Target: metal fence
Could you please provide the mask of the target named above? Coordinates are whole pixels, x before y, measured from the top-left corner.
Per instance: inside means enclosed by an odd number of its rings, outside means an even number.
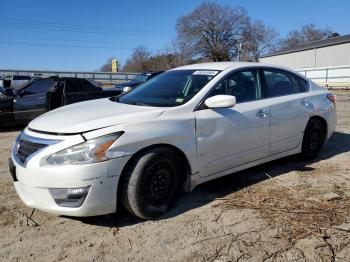
[[[40,74],[44,77],[58,76],[59,77],[72,77],[92,79],[98,81],[107,81],[114,82],[125,81],[129,81],[135,78],[138,73],[131,73],[119,72],[115,73],[103,72],[84,72],[76,71],[78,72],[64,71],[52,71],[30,70],[18,70],[4,69],[0,69],[0,76],[7,75],[13,75],[30,76],[34,74]]]
[[[115,73],[103,72],[84,72],[78,71],[74,72],[68,71],[57,71],[25,70],[18,70],[0,69],[0,76],[5,75],[19,75],[30,76],[34,74],[42,74],[43,77],[57,76],[60,77],[74,77],[92,79],[98,81],[104,81],[114,83],[124,81],[129,81],[135,78],[138,73],[131,73],[119,72]],[[350,88],[350,65],[345,66],[330,67],[318,68],[308,68],[300,69],[296,70],[310,79],[322,85],[333,87],[345,87]]]
[[[312,80],[322,85],[323,85],[331,87],[339,87],[350,88],[350,65],[346,65],[348,66],[327,67],[321,68],[308,68],[295,70]]]

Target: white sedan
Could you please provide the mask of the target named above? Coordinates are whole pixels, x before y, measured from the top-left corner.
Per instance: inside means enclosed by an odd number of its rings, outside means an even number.
[[[322,146],[333,133],[336,125],[335,95],[288,68],[252,63],[218,62],[183,66],[161,74],[128,93],[121,96],[79,103],[63,107],[47,113],[32,121],[19,136],[14,144],[10,168],[16,190],[24,203],[31,207],[58,214],[72,216],[90,216],[111,213],[117,211],[117,203],[122,203],[131,213],[146,220],[164,214],[172,204],[179,189],[190,191],[201,183],[279,158],[300,153],[305,159],[312,159],[316,157]]]

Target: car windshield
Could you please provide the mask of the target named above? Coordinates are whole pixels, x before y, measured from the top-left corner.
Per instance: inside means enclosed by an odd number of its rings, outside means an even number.
[[[142,82],[146,80],[147,76],[146,74],[140,74],[136,76],[133,80],[133,82]]]
[[[121,103],[161,107],[171,107],[181,105],[187,102],[195,95],[210,81],[217,75],[219,71],[207,70],[172,70],[159,75],[142,84],[135,89],[126,94],[113,99]]]

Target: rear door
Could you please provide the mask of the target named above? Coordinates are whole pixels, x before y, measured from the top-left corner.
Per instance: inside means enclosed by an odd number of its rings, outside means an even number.
[[[267,68],[261,69],[261,71],[263,86],[263,97],[271,106],[271,136],[270,155],[272,155],[295,149],[301,142],[304,129],[310,115],[313,111],[313,106],[311,102],[308,98],[308,86],[307,81],[289,72],[283,70]]]
[[[43,79],[34,81],[18,92],[18,94],[14,100],[13,105],[13,111],[15,120],[29,120],[33,119],[47,111],[46,110],[46,96],[49,89],[52,85],[54,81],[53,79]]]
[[[102,97],[102,88],[94,85],[87,80],[86,79],[82,79],[76,78],[78,79],[67,79],[65,84],[64,95],[64,104],[70,104],[83,101],[94,99]]]

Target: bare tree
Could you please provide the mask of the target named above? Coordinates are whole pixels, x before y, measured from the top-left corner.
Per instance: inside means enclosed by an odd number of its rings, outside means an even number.
[[[152,71],[167,70],[179,66],[179,60],[177,55],[169,53],[163,53],[165,54],[160,54],[150,57],[150,58],[147,64],[148,64],[148,69]]]
[[[177,34],[177,38],[182,49],[185,50],[191,54],[192,58],[197,58],[200,56],[210,61],[218,61],[231,60],[235,55],[237,51],[237,38],[241,36],[242,33],[248,24],[249,20],[244,9],[239,7],[237,8],[232,8],[227,6],[223,6],[213,2],[204,2],[188,15],[179,18],[176,25]]]
[[[142,46],[135,48],[130,58],[126,62],[124,68],[123,66],[123,71],[128,72],[136,72],[153,71],[157,71],[166,70],[183,65],[188,64],[189,60],[184,57],[179,51],[174,43],[172,43],[171,47],[167,48],[163,52],[153,55],[151,53],[147,48]]]
[[[254,62],[258,61],[260,56],[265,53],[270,51],[276,48],[278,37],[278,33],[272,28],[266,25],[261,21],[255,21],[248,26],[245,30],[242,36],[243,46],[243,55],[242,53],[243,58],[242,60],[250,61],[254,61]]]
[[[331,30],[328,28],[319,28],[315,26],[317,25],[312,24],[308,24],[303,26],[300,30],[294,30],[289,32],[287,36],[283,39],[282,39],[280,43],[280,47],[283,49],[287,48],[291,48],[304,43],[320,40],[335,36],[339,36],[339,34],[335,33]]]
[[[151,53],[145,46],[140,46],[136,48],[135,48],[132,53],[131,58],[127,59],[127,60],[123,68],[124,73],[125,72],[143,72],[148,70],[147,65],[147,63],[150,57]]]

